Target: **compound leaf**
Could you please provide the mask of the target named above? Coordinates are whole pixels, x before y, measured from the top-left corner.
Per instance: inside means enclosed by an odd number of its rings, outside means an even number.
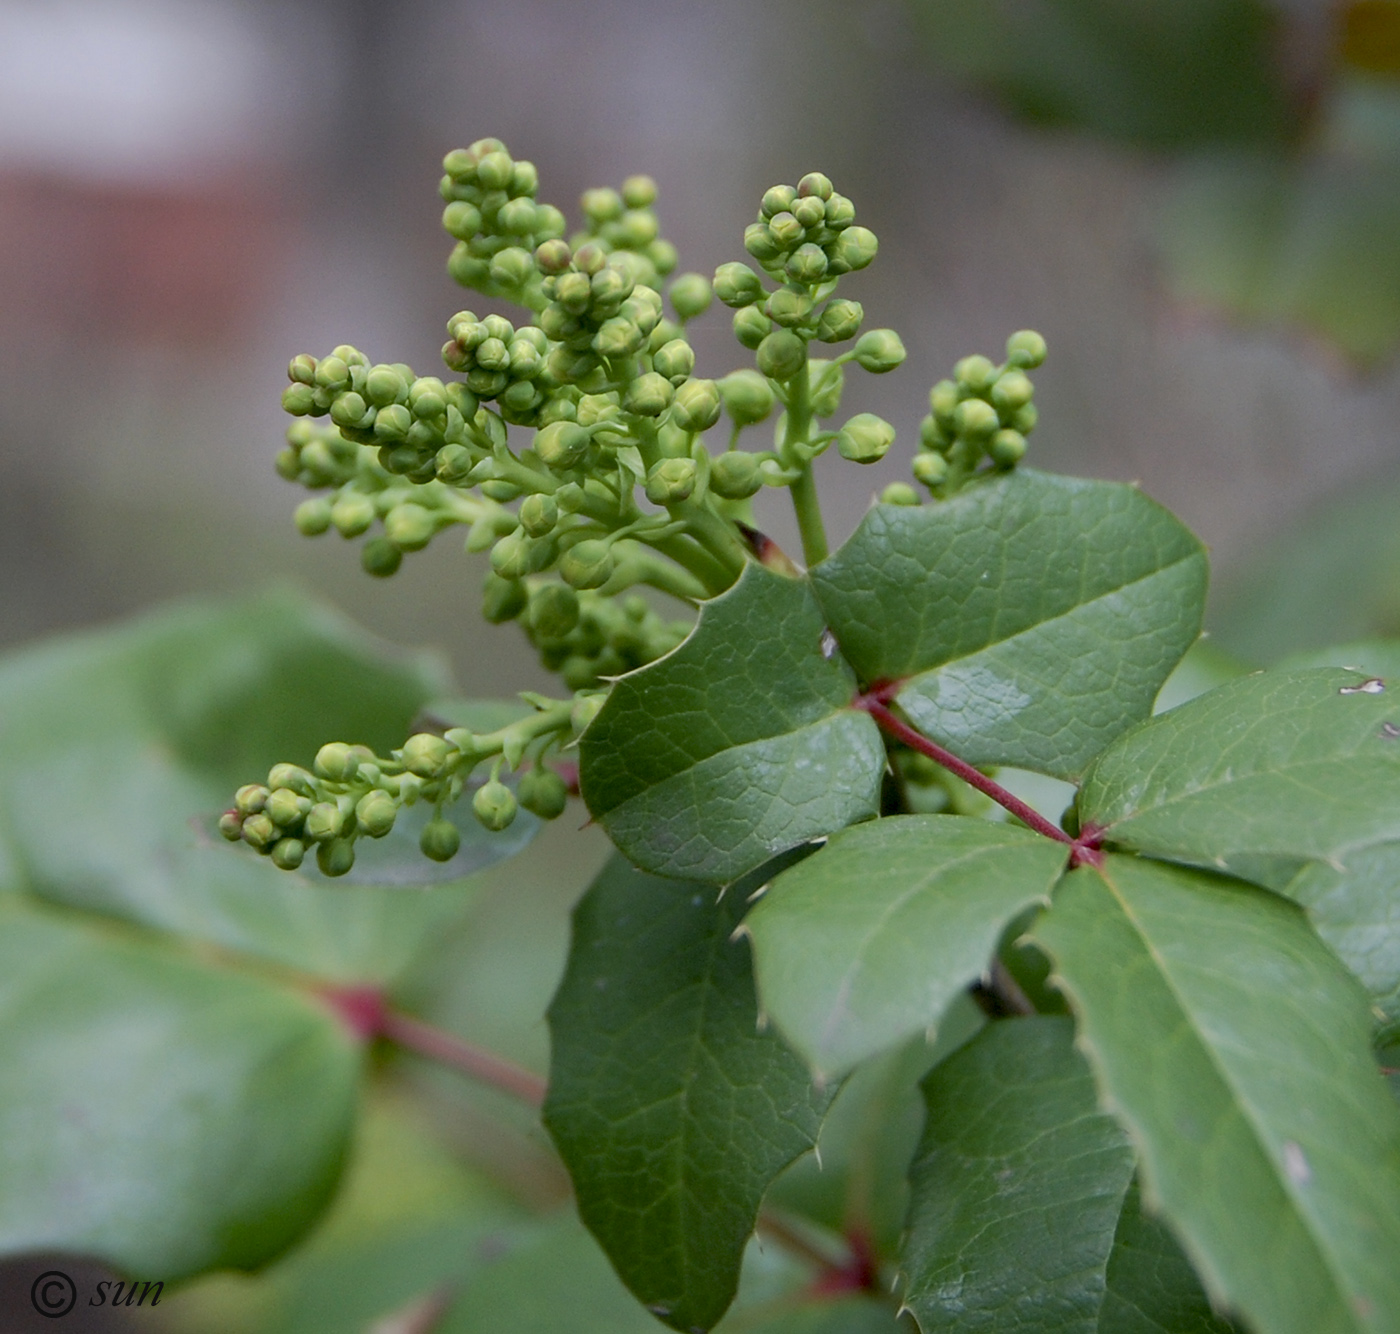
[[[1139,1146],[1146,1198],[1160,1206],[1216,1299],[1263,1334],[1314,1334],[1318,1330],[1392,1332],[1400,1328],[1400,1207],[1400,1112],[1386,1090],[1370,1048],[1370,1019],[1364,997],[1292,904],[1261,889],[1199,871],[1110,854],[1102,872],[1081,868],[1063,881],[1032,935],[1053,959],[1104,1097]]]
[[[303,1232],[325,1206],[339,1176],[354,1116],[360,1061],[356,1044],[327,1009],[263,979],[193,963],[162,947],[40,913],[11,901],[0,906],[0,1210],[0,1251],[65,1250],[93,1254],[125,1272],[171,1280],[212,1268],[255,1268],[278,1254]]]
[[[985,971],[1007,924],[1029,906],[1046,901],[1065,864],[1065,847],[1025,829],[958,816],[894,816],[836,833],[822,850],[779,875],[746,920],[763,1007],[786,1038],[824,1075],[842,1074],[861,1060],[937,1023],[950,1002]]]
[[[715,886],[649,876],[615,856],[576,907],[568,967],[548,1013],[553,1047],[545,1123],[573,1177],[581,1215],[631,1291],[661,1319],[679,1330],[709,1330],[733,1300],[745,1248],[765,1189],[782,1168],[812,1147],[833,1089],[815,1090],[801,1061],[772,1034],[760,1032],[748,947],[733,934],[746,905],[743,881],[719,899]]]
[[[843,652],[863,682],[898,681],[897,702],[918,728],[972,764],[1006,764],[1070,779],[1130,724],[1149,715],[1158,690],[1198,635],[1208,572],[1204,547],[1175,517],[1131,486],[1019,470],[968,488],[948,501],[926,507],[875,506],[841,550],[813,570],[814,588]]]
[[[772,855],[876,813],[886,752],[870,716],[851,707],[856,682],[848,665],[824,648],[824,620],[807,581],[781,577],[752,562],[732,589],[702,606],[699,622],[689,638],[673,653],[619,680],[580,744],[582,790],[591,813],[630,860],[656,873],[726,882],[760,865]]]

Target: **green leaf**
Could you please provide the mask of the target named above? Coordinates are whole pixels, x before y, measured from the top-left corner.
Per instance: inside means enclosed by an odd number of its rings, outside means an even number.
[[[1132,1184],[1135,1157],[1125,1132],[1098,1105],[1092,1074],[1074,1046],[1071,1020],[1045,1017],[987,1025],[973,1040],[934,1069],[923,1083],[928,1121],[911,1169],[912,1198],[903,1262],[906,1301],[925,1332],[1048,1328],[1064,1334],[1128,1334],[1129,1330],[1222,1331],[1191,1269],[1160,1225],[1142,1216]]]
[[[1148,717],[1159,688],[1198,636],[1208,571],[1204,547],[1171,514],[1131,486],[1018,471],[970,487],[948,501],[924,507],[874,506],[845,546],[813,571],[813,584],[844,655],[864,682],[899,682],[898,703],[916,726],[971,764],[1007,764],[1070,779],[1136,719]]]
[[[1318,669],[1292,673],[1255,674],[1220,687],[1135,729],[1100,756],[1087,774],[1080,792],[1081,821],[1101,827],[1112,841],[1144,852],[1224,867],[1243,857],[1322,859],[1340,865],[1352,850],[1400,836],[1400,699],[1395,688],[1346,669]]]
[[[1341,667],[1371,676],[1400,678],[1400,639],[1371,639],[1295,653],[1275,665],[1275,671],[1294,671],[1320,667]]]
[[[348,1033],[324,1010],[305,997],[260,979],[192,963],[162,948],[37,913],[11,903],[0,905],[0,1195],[0,1251],[66,1250],[96,1255],[124,1272],[172,1280],[214,1267],[253,1268],[274,1257],[302,1233],[324,1207],[339,1177],[354,1114],[361,1055]]]
[[[870,716],[852,708],[856,679],[840,657],[823,654],[824,621],[808,582],[779,576],[752,562],[731,590],[702,606],[698,625],[677,651],[619,680],[580,744],[582,790],[591,813],[630,860],[657,873],[727,882],[766,862],[772,855],[877,813],[886,752]]]
[[[822,850],[776,877],[746,920],[763,1008],[786,1038],[824,1076],[840,1075],[862,1060],[936,1024],[951,1001],[986,971],[1006,925],[1029,906],[1045,903],[1066,862],[1066,847],[1022,828],[958,816],[918,815],[886,818],[837,833]]]
[[[1202,872],[1110,854],[1103,873],[1083,868],[1068,875],[1032,935],[1053,958],[1105,1100],[1129,1130],[1140,1151],[1146,1199],[1160,1206],[1218,1302],[1241,1313],[1259,1334],[1314,1334],[1318,1331],[1396,1331],[1400,1320],[1400,1113],[1376,1071],[1366,1000],[1292,904],[1264,890]]]
[[[1008,7],[983,0],[922,0],[913,7],[931,60],[977,86],[988,89],[1016,113],[1036,123],[1077,127],[1142,147],[1169,148],[1224,142],[1275,142],[1287,137],[1296,115],[1286,83],[1278,72],[1276,17],[1256,0],[1175,0],[1169,5],[1106,3],[1102,0],[1024,0]]]
[[[544,1121],[573,1177],[581,1215],[629,1287],[654,1314],[678,1330],[710,1329],[734,1298],[744,1251],[764,1192],[781,1168],[812,1147],[832,1090],[815,1090],[801,1061],[772,1035],[760,1032],[747,946],[733,934],[745,908],[745,885],[734,886],[719,900],[713,885],[661,879],[635,870],[616,856],[575,909],[569,967],[548,1012],[554,1051]]]
[[[392,892],[363,882],[424,884],[434,871],[413,845],[416,811],[407,812],[401,828],[378,845],[366,839],[364,865],[346,882],[329,883],[314,870],[283,873],[246,848],[230,847],[213,831],[213,821],[239,784],[260,778],[279,759],[308,764],[327,739],[362,741],[383,751],[402,742],[420,705],[443,689],[442,676],[422,660],[396,662],[337,617],[288,594],[234,603],[178,606],[113,630],[75,636],[13,654],[0,665],[0,795],[5,849],[15,883],[47,901],[121,918],[348,981],[384,981],[400,971],[425,939],[462,912],[469,890],[459,883],[424,894]],[[464,852],[443,870],[455,880],[520,848],[538,826],[523,816],[503,835],[490,835],[473,820],[464,822]]]

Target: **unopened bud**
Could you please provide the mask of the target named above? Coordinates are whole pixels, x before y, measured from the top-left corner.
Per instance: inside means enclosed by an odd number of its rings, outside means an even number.
[[[281,396],[282,409],[291,415],[300,417],[304,416],[317,415],[315,393],[310,386],[299,383],[288,384]]]
[[[392,404],[378,409],[374,423],[374,434],[376,442],[391,444],[403,441],[408,435],[414,423],[409,409],[401,404]]]
[[[468,241],[480,231],[482,222],[481,214],[478,208],[466,201],[455,201],[447,204],[442,215],[442,226],[451,236],[460,241]]]
[[[753,495],[762,487],[762,477],[758,461],[749,453],[742,451],[729,451],[718,456],[711,465],[710,489],[722,498],[741,501]]]
[[[519,802],[524,808],[543,819],[553,820],[563,813],[567,805],[568,792],[563,780],[552,769],[541,767],[527,771],[521,778],[519,785]]]
[[[946,479],[949,472],[949,463],[943,455],[936,453],[921,453],[915,457],[911,465],[913,474],[917,481],[930,488],[940,485]]]
[[[767,314],[780,326],[788,328],[801,324],[811,314],[812,302],[810,295],[804,291],[790,287],[783,287],[770,294],[765,304]]]
[[[646,339],[637,324],[623,316],[618,315],[605,320],[594,337],[591,347],[602,357],[613,359],[630,356],[639,351]]]
[[[862,269],[872,262],[878,252],[878,242],[873,232],[862,226],[850,226],[841,232],[833,246],[833,259],[850,271]]]
[[[387,792],[376,789],[360,799],[355,808],[357,826],[371,837],[379,838],[390,832],[395,822],[397,814],[397,804]]]
[[[502,831],[514,820],[517,810],[516,798],[509,788],[497,780],[490,780],[474,794],[472,802],[473,812],[484,827],[494,832]]]
[[[504,288],[513,289],[523,286],[537,272],[531,253],[517,245],[500,250],[490,261],[489,272],[492,280]]]
[[[623,201],[629,208],[636,209],[646,208],[655,202],[658,193],[655,181],[648,175],[634,175],[624,181],[621,192]]]
[[[954,368],[954,376],[960,389],[972,394],[980,395],[989,392],[997,378],[997,368],[986,356],[974,355],[959,359]]]
[[[354,852],[353,843],[346,839],[337,839],[320,844],[317,849],[316,858],[318,867],[323,874],[329,877],[338,877],[348,873],[354,866]]]
[[[921,503],[917,492],[908,483],[900,482],[892,482],[885,487],[880,495],[880,502],[900,506],[916,506]]]
[[[744,347],[750,350],[756,350],[763,340],[773,329],[773,323],[759,306],[752,305],[736,311],[732,322],[733,332],[738,342]]]
[[[660,416],[669,406],[674,392],[671,383],[664,375],[651,371],[638,377],[628,385],[623,405],[631,412],[648,417]]]
[[[449,484],[459,484],[465,481],[475,464],[474,455],[462,444],[449,444],[439,450],[435,457],[435,468],[438,479]]]
[[[813,172],[803,176],[798,184],[797,191],[799,196],[814,196],[824,201],[830,198],[833,192],[833,185],[829,178],[819,172]]]
[[[747,227],[744,234],[744,245],[747,252],[762,264],[770,264],[782,255],[785,248],[779,241],[767,224],[755,222]]]
[[[763,287],[759,276],[748,266],[740,262],[731,262],[722,265],[715,271],[714,294],[726,305],[738,310],[751,305],[763,296]]]
[[[218,828],[222,837],[231,842],[237,842],[241,840],[241,834],[243,818],[236,810],[230,810],[222,813],[218,822]]]
[[[331,523],[332,507],[330,501],[322,497],[318,497],[302,502],[294,511],[294,522],[299,531],[306,536],[315,536],[326,532]]]
[[[789,258],[785,267],[787,275],[792,281],[809,285],[820,282],[826,276],[828,261],[825,252],[816,244],[808,242],[798,247]]]
[[[579,543],[568,550],[561,559],[559,566],[560,575],[571,587],[582,590],[597,588],[605,584],[613,572],[614,562],[609,546],[601,540],[590,539]]]
[[[247,817],[262,811],[270,794],[268,787],[258,784],[248,784],[239,788],[235,795],[235,809],[240,816]]]
[[[695,354],[693,348],[683,339],[677,338],[669,341],[659,348],[653,355],[653,369],[677,386],[692,374],[695,364]]]
[[[287,830],[299,825],[312,805],[310,799],[295,792],[288,788],[278,788],[270,793],[264,810],[280,829]]]
[[[435,819],[426,825],[420,835],[420,848],[424,855],[437,862],[448,862],[458,853],[461,841],[459,830],[451,822],[444,819]]]
[[[551,581],[539,587],[530,595],[528,616],[531,628],[542,640],[563,639],[578,625],[580,614],[579,597],[572,587]]]
[[[765,218],[770,218],[782,212],[789,210],[798,196],[797,190],[791,185],[778,185],[769,188],[762,197],[760,209]]]
[[[993,407],[981,399],[974,398],[965,400],[959,404],[953,415],[955,428],[959,435],[975,440],[984,440],[997,430],[1000,425],[998,415]]]
[[[669,458],[661,461],[652,468],[647,477],[645,491],[648,499],[659,506],[679,503],[689,498],[695,488],[697,471],[695,462],[689,458]]]
[[[1008,360],[1013,367],[1025,369],[1033,369],[1040,366],[1046,358],[1047,350],[1044,338],[1037,332],[1030,330],[1021,330],[1008,337],[1006,348]]]
[[[836,442],[841,456],[853,462],[864,464],[874,463],[884,456],[895,438],[895,427],[874,414],[862,413],[849,419],[838,435]]]
[[[541,493],[528,496],[522,503],[518,514],[520,525],[530,537],[542,537],[552,532],[557,524],[559,515],[557,503],[551,495]]]
[[[241,828],[241,836],[244,842],[259,852],[266,852],[279,836],[279,832],[270,817],[263,813],[258,813],[244,818]]]
[[[288,377],[291,382],[310,386],[315,384],[315,374],[317,367],[317,359],[307,354],[301,354],[291,359],[288,368]]]
[[[397,545],[386,537],[375,537],[365,543],[361,551],[361,564],[365,572],[375,577],[391,577],[402,564],[403,552]]]
[[[670,286],[668,293],[674,310],[683,322],[701,315],[711,304],[712,294],[710,284],[704,276],[698,273],[687,273],[678,277]]]
[[[1003,468],[1010,468],[1019,463],[1026,453],[1027,445],[1025,437],[1015,430],[1005,429],[995,432],[988,445],[988,454],[996,465]]]
[[[827,302],[822,311],[815,335],[818,340],[829,343],[835,343],[847,340],[857,333],[863,318],[863,309],[860,302],[837,298]]]
[[[438,775],[452,751],[452,747],[443,737],[430,733],[419,733],[407,739],[400,752],[403,763],[409,771],[423,778],[431,778]]]
[[[804,368],[806,359],[806,346],[802,339],[788,329],[780,329],[766,336],[758,347],[756,354],[757,365],[760,372],[772,379],[783,381],[790,379]]]
[[[772,388],[767,379],[756,371],[746,369],[733,372],[719,381],[718,385],[726,410],[737,426],[749,426],[765,420],[772,411],[775,399]]]
[[[493,571],[487,572],[483,592],[483,616],[489,623],[500,624],[513,620],[524,610],[528,600],[528,591],[519,580],[504,579]]]
[[[312,806],[306,815],[304,823],[304,834],[310,840],[320,842],[338,838],[344,829],[345,819],[338,805],[332,802],[318,802]]]
[[[1005,419],[1030,402],[1034,393],[1034,387],[1030,379],[1023,371],[1011,370],[999,377],[992,387],[989,396],[991,402]]]
[[[674,397],[671,420],[683,430],[691,433],[704,431],[713,426],[720,416],[722,404],[720,391],[714,380],[702,379],[690,379],[679,386]]]
[[[297,869],[302,863],[305,855],[305,845],[297,838],[284,838],[277,841],[271,849],[271,859],[278,868],[289,871]]]
[[[286,788],[307,797],[314,796],[315,786],[313,776],[306,770],[294,764],[281,763],[273,766],[268,775],[267,787],[272,790]]]
[[[330,415],[333,422],[339,427],[356,427],[364,418],[369,409],[364,398],[356,391],[345,391],[335,396],[330,406]]]
[[[376,407],[383,407],[393,403],[406,402],[408,387],[404,378],[393,366],[380,365],[373,368],[368,375],[365,382],[365,393],[370,403]]]
[[[563,420],[542,428],[534,437],[533,448],[538,457],[551,469],[564,470],[572,467],[581,460],[589,447],[590,439],[588,433],[574,422]]]
[[[384,521],[385,536],[403,551],[417,551],[427,546],[435,532],[436,522],[433,513],[414,503],[407,502],[394,506],[386,515]]]
[[[897,333],[890,329],[869,330],[859,338],[853,350],[853,358],[862,368],[873,373],[887,373],[904,363],[907,353]]]
[[[353,778],[359,767],[359,756],[350,746],[339,742],[327,744],[321,747],[316,756],[314,764],[315,770],[321,777],[334,781],[342,782]]]

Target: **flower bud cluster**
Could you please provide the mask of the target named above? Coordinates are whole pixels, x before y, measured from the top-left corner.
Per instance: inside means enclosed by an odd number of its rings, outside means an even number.
[[[295,870],[313,850],[318,867],[325,876],[342,876],[354,866],[356,840],[361,837],[382,838],[392,830],[401,808],[424,800],[437,811],[420,836],[421,851],[438,862],[452,859],[460,845],[460,832],[440,811],[465,793],[475,768],[495,756],[488,780],[476,787],[471,802],[473,815],[487,830],[498,831],[512,823],[520,804],[546,818],[554,818],[565,808],[563,780],[544,766],[544,753],[582,730],[578,702],[534,700],[537,712],[496,732],[479,736],[464,729],[417,733],[387,757],[380,757],[367,747],[336,742],[322,746],[311,769],[288,763],[274,765],[264,782],[245,785],[235,795],[234,805],[220,817],[219,830],[230,841],[246,843],[282,869]],[[519,797],[499,778],[504,764],[518,769],[528,760],[534,771],[522,779]]]
[[[557,395],[558,383],[546,368],[552,345],[542,329],[530,324],[517,329],[509,319],[495,313],[480,319],[470,310],[456,313],[447,323],[449,338],[442,348],[442,359],[449,370],[465,374],[465,390],[478,401],[496,400],[505,419],[513,424],[534,425],[552,394],[564,400],[554,406],[554,415],[571,412],[570,404],[577,395]]]
[[[458,241],[448,261],[449,273],[458,283],[492,297],[504,298],[537,309],[541,272],[534,255],[538,249],[562,238],[567,226],[564,216],[555,206],[537,203],[538,178],[533,163],[513,160],[500,139],[487,138],[446,154],[440,192],[444,200],[443,227]]]
[[[1037,411],[1032,401],[1034,388],[1027,372],[1042,364],[1046,354],[1044,338],[1028,330],[1015,333],[1006,341],[1007,360],[999,366],[979,354],[958,361],[952,379],[940,381],[930,391],[930,412],[920,424],[921,451],[912,464],[914,477],[940,497],[953,493],[976,469],[984,457],[994,469],[1012,469],[1025,455],[1028,436],[1037,423]]]

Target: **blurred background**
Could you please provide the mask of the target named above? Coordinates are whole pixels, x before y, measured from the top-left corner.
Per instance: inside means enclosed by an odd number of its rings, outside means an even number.
[[[580,191],[645,171],[659,182],[662,225],[688,271],[743,257],[741,234],[766,186],[825,170],[882,241],[876,264],[848,283],[872,324],[897,328],[911,355],[893,376],[850,376],[844,407],[893,420],[904,444],[870,470],[825,457],[820,468],[829,531],[844,537],[883,483],[906,476],[929,386],[970,351],[998,355],[1008,332],[1033,326],[1049,339],[1030,462],[1042,468],[1139,481],[1211,544],[1216,572],[1210,620],[1218,644],[1251,662],[1400,625],[1400,3],[1389,0],[722,0],[684,6],[619,0],[0,0],[0,645],[116,618],[173,595],[254,590],[282,580],[311,589],[385,637],[445,651],[465,692],[490,695],[547,683],[515,627],[485,627],[476,610],[484,562],[436,544],[382,584],[362,575],[353,544],[297,536],[290,515],[301,496],[272,470],[286,420],[278,405],[288,357],[345,343],[433,374],[450,314],[490,306],[449,281],[436,185],[444,152],[490,134],[539,166],[542,197],[572,214]],[[558,971],[575,874],[530,914],[508,913],[488,890],[473,936],[433,981],[436,1015],[542,1060],[541,1010]],[[749,364],[718,305],[691,327],[706,375]],[[782,492],[760,518],[785,547],[798,550]],[[568,858],[546,838],[529,874]],[[24,1300],[0,1287],[0,1325]]]

